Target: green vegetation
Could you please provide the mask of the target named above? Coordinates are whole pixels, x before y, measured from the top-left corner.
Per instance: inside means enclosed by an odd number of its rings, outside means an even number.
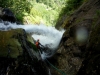
[[[40,23],[48,25],[55,25],[56,22],[58,17],[59,13],[64,6],[66,4],[64,4],[66,0],[60,1],[62,0],[34,0],[34,3],[32,3],[33,1],[31,3],[32,7],[28,16],[28,18],[32,19],[31,20],[31,23],[40,24]]]
[[[24,13],[25,12],[27,12],[27,14],[30,10],[31,6],[29,2],[26,1],[28,0],[0,0],[0,4],[1,2],[0,7],[1,7],[5,8],[3,7],[7,8],[6,7],[11,9],[12,10],[16,17],[19,21],[23,21]]]
[[[70,15],[71,17],[71,13],[72,15],[74,11],[80,7],[80,4],[81,6],[83,2],[84,4],[85,0],[66,0],[66,1],[65,5],[66,3],[65,7],[62,8],[60,12],[59,16],[57,20],[59,21],[57,22],[55,27],[58,29],[62,27],[63,28],[65,28],[69,26],[70,25],[70,21],[69,20],[71,19]],[[79,20],[78,19],[78,21],[79,21]]]
[[[29,41],[27,41],[29,45],[33,50],[38,51],[38,50],[35,44],[34,44]]]
[[[82,4],[84,0],[66,0],[66,4],[64,8],[62,9],[60,13],[59,18],[64,15],[67,14],[65,15],[70,15],[71,14]]]
[[[30,23],[34,24],[38,24],[42,23],[48,25],[53,25],[55,24],[58,17],[60,11],[62,7],[64,7],[65,4],[64,4],[66,0],[0,0],[0,7],[5,7],[9,8],[13,11],[15,15],[18,20],[19,21],[20,21],[27,24],[32,24]]]
[[[83,0],[67,0],[66,3],[66,5],[62,10],[60,14],[61,15],[65,14],[69,15],[76,9],[83,3]]]
[[[11,9],[14,13],[18,21],[20,21],[24,23],[25,24],[39,24],[41,23],[47,25],[55,25],[58,19],[65,14],[69,15],[82,4],[83,0],[0,0],[0,7],[6,7]],[[60,12],[60,16],[59,14]]]

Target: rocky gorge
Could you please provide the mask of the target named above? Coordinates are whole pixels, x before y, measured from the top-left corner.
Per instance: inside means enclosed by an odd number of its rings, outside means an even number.
[[[26,31],[25,30],[21,28],[13,29],[8,27],[7,29],[1,27],[0,30],[0,40],[1,38],[0,45],[0,75],[49,75],[49,68],[48,68],[46,63],[43,61],[42,60],[41,56],[38,49],[36,47],[34,43],[34,40],[30,34],[26,33]],[[8,21],[12,22],[14,24],[13,22],[17,22],[12,19],[15,19],[14,15],[12,14],[10,10],[8,11],[7,9],[8,13],[3,14],[3,12],[4,11],[0,10],[1,13],[0,14],[1,19],[0,24],[4,24],[5,26],[9,25],[9,22],[6,21]]]
[[[53,58],[52,59],[56,60],[55,65],[60,69],[66,73],[66,75],[99,75],[100,73],[100,59],[99,61],[100,53],[99,55],[100,49],[100,44],[99,39],[100,33],[99,35],[100,25],[100,1],[98,0],[86,0],[75,12],[68,17],[63,16],[63,19],[60,19],[57,24],[58,27],[59,25],[58,30],[61,26],[64,27],[66,29],[65,33],[63,35],[62,40],[58,48],[57,52]],[[78,36],[78,30],[80,34]],[[57,75],[62,75],[58,73],[57,73]]]
[[[50,61],[52,65],[51,65],[47,62],[45,62],[42,60],[38,50],[36,48],[34,44],[34,39],[22,29],[12,29],[8,31],[0,31],[0,39],[2,39],[0,42],[0,74],[7,75],[50,75],[49,71],[50,69],[51,75],[99,75],[100,73],[100,53],[99,55],[100,49],[100,39],[99,41],[100,35],[100,30],[99,32],[100,26],[99,27],[100,23],[100,1],[98,0],[86,0],[74,13],[69,16],[63,16],[63,19],[60,19],[56,25],[59,30],[62,26],[65,30],[60,43],[55,53],[52,57],[48,58],[48,61]],[[1,19],[3,19],[2,16]],[[55,66],[56,68],[53,67]]]
[[[48,67],[46,67],[46,65],[41,59],[41,57],[33,42],[32,42],[33,40],[28,34],[27,35],[23,29],[11,29],[13,30],[5,31],[0,31],[0,39],[3,39],[0,42],[0,74],[7,75],[32,75],[30,74],[37,75],[44,75],[44,74],[48,75]],[[39,71],[40,69],[40,73]]]

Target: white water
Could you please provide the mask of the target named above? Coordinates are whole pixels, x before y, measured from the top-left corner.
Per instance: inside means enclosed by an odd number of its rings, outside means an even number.
[[[48,45],[50,49],[50,50],[54,51],[58,46],[62,37],[62,36],[64,32],[64,30],[60,31],[59,32],[56,28],[55,30],[55,27],[48,27],[44,25],[18,25],[10,23],[8,24],[10,25],[4,25],[4,23],[0,23],[0,30],[6,30],[4,31],[12,29],[21,28],[26,29],[24,30],[28,33],[32,33],[32,36],[35,40],[40,39],[40,43],[45,46]],[[41,55],[44,60],[47,56],[48,57],[46,53],[44,51],[42,55],[41,53]]]

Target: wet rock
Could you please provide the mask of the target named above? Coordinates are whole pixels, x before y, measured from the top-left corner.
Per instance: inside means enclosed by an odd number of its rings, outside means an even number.
[[[48,67],[45,62],[41,60],[41,58],[40,54],[38,50],[34,44],[34,40],[33,42],[34,39],[30,36],[32,35],[27,34],[24,29],[10,29],[12,30],[4,31],[0,31],[0,40],[1,38],[0,45],[0,75],[49,75],[48,72]]]
[[[89,0],[85,2],[84,1],[83,5],[78,8],[72,15],[68,17],[64,20],[62,19],[61,23],[63,23],[60,26],[63,26],[66,30],[63,36],[58,49],[57,48],[57,52],[55,54],[50,60],[52,63],[52,60],[56,60],[52,64],[58,68],[59,69],[66,73],[66,75],[95,75],[99,75],[100,73],[100,59],[99,61],[100,53],[100,42],[99,38],[100,28],[100,13],[98,14],[100,6],[100,0]],[[57,75],[62,75],[59,72],[55,71],[51,72],[54,73]],[[84,30],[81,30],[81,28],[84,29]],[[85,29],[87,31],[84,31]],[[78,31],[79,33],[79,34],[77,33]],[[59,21],[58,23],[60,23]],[[59,24],[57,25],[59,26]]]
[[[4,21],[8,21],[14,23],[16,22],[16,19],[12,11],[8,8],[4,8],[0,7],[0,18]]]
[[[100,33],[99,29],[100,31],[100,27],[99,23],[100,25],[100,21],[99,19],[97,23],[96,23],[94,28],[93,28],[91,33],[90,34],[89,42],[88,42],[86,51],[85,52],[85,56],[84,54],[85,58],[79,71],[77,75],[80,75],[81,73],[85,75],[92,75],[90,74],[95,75],[99,75],[100,73],[99,69],[100,71],[100,62],[99,64],[100,60],[99,57],[100,59],[100,53],[99,55],[100,51],[100,41],[99,37],[100,39],[100,34],[98,33]]]

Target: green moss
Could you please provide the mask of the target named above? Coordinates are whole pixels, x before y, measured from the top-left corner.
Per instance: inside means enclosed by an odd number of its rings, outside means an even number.
[[[32,43],[29,41],[28,42],[29,46],[32,48],[34,49],[32,50],[38,51],[37,47]]]
[[[34,39],[30,36],[32,35],[27,34],[27,38],[29,46],[32,48],[34,49],[32,50],[38,51],[37,47],[35,46]]]
[[[12,39],[8,41],[10,46],[9,45],[10,50],[11,50],[9,55],[12,57],[17,58],[17,56],[22,55],[23,51],[23,50],[20,43],[19,43],[17,39]],[[10,42],[11,41],[13,42]]]
[[[13,36],[20,34],[19,33],[23,34],[23,30],[21,29],[14,29],[16,30],[4,31],[0,31],[0,40],[1,38],[0,43],[0,56],[2,57],[6,57],[8,55],[13,58],[15,58],[20,55],[22,54],[23,50],[21,47],[21,45],[16,38],[16,37]]]
[[[27,40],[30,42],[34,44],[34,38],[31,38],[33,37],[29,34],[27,34]]]
[[[32,36],[28,34],[26,35],[24,30],[22,29],[11,29],[13,30],[5,31],[0,31],[0,40],[1,38],[0,43],[0,57],[4,57],[8,56],[12,58],[16,58],[21,55],[23,54],[23,46],[22,48],[23,44],[23,41],[22,43],[23,40],[20,40],[24,38],[27,40],[25,41],[26,45],[27,45],[35,51],[39,51],[38,50],[35,45],[34,43],[34,39],[31,37]]]
[[[69,26],[70,17],[67,17],[63,24],[62,25],[63,28],[65,28]]]

